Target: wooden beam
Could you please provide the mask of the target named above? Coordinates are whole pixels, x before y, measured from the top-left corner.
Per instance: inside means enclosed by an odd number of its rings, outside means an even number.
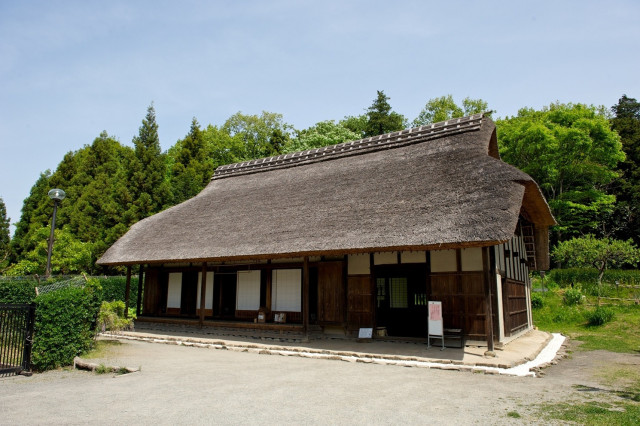
[[[485,330],[487,338],[488,351],[492,352],[494,351],[493,318],[492,311],[491,288],[491,283],[495,281],[495,277],[491,278],[491,271],[495,269],[491,267],[491,257],[489,253],[489,248],[483,246],[482,252],[484,275],[485,310]]]
[[[130,297],[131,281],[131,267],[129,264],[127,267],[126,277],[125,296],[125,303],[124,318],[128,318],[129,301]]]
[[[200,302],[199,323],[202,328],[202,324],[203,326],[205,316],[206,296],[206,292],[207,270],[207,263],[203,261],[202,265],[201,292],[200,291],[201,298]]]
[[[302,293],[303,301],[303,328],[305,333],[309,332],[308,331],[309,321],[309,257],[305,255],[303,265],[303,289]]]
[[[140,264],[138,280],[138,290],[137,299],[136,312],[137,316],[141,316],[141,305],[143,289],[143,279],[144,265]]]

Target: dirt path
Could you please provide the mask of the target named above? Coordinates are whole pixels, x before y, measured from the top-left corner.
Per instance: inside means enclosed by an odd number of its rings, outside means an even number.
[[[141,368],[141,372],[119,376],[96,374],[82,371],[62,370],[26,377],[0,378],[0,424],[104,424],[123,423],[154,424],[247,424],[273,423],[300,424],[378,424],[382,423],[437,424],[507,424],[540,423],[539,412],[534,406],[544,402],[584,400],[597,397],[595,389],[611,389],[606,383],[606,370],[615,365],[640,369],[640,356],[597,351],[587,352],[576,351],[569,357],[546,369],[542,378],[523,378],[449,371],[267,355],[130,341],[113,347],[102,362]],[[523,417],[515,419],[506,416],[513,410]]]

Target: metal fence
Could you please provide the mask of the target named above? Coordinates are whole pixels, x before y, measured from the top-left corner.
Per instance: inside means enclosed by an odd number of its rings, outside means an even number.
[[[15,374],[21,374],[30,375],[31,354],[33,331],[35,315],[35,304],[0,304],[0,377]]]

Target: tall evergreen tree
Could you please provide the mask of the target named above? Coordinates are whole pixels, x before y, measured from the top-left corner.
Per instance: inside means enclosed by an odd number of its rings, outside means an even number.
[[[178,141],[168,152],[170,166],[171,184],[173,199],[173,203],[177,204],[186,200],[198,194],[206,185],[209,181],[213,173],[214,167],[214,161],[209,148],[206,143],[204,135],[196,118],[194,116],[189,133],[184,139]]]
[[[8,259],[10,251],[10,219],[7,217],[6,206],[1,196],[0,199],[0,270],[2,270]]]
[[[22,254],[33,249],[31,236],[40,228],[48,224],[52,215],[46,208],[47,204],[50,204],[50,200],[47,195],[50,185],[51,172],[48,170],[41,174],[32,187],[29,196],[24,200],[20,219],[16,225],[16,230],[11,241],[11,258],[12,262],[16,261]]]
[[[367,110],[366,114],[368,118],[364,133],[364,137],[368,137],[401,130],[405,128],[405,117],[393,111],[389,103],[388,102],[390,98],[385,95],[383,91],[377,91],[377,96],[372,105]]]
[[[138,136],[133,138],[135,149],[135,158],[132,165],[131,182],[131,192],[133,196],[133,204],[131,208],[132,215],[138,219],[142,219],[160,211],[164,208],[168,207],[171,199],[170,185],[166,178],[166,157],[161,151],[154,107],[152,103],[148,108],[146,116],[142,121]]]
[[[621,222],[615,235],[622,239],[633,238],[636,243],[640,243],[640,103],[635,99],[623,95],[611,109],[615,116],[611,121],[612,128],[620,135],[623,150],[627,158],[619,164],[621,178],[614,183],[613,189],[618,201],[616,212],[612,218]]]

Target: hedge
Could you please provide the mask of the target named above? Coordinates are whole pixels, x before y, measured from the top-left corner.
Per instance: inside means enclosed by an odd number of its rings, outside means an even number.
[[[35,288],[37,284],[36,280],[22,279],[2,279],[0,282],[0,303],[27,304],[31,303],[35,300],[36,296]]]
[[[34,299],[37,305],[34,332],[34,343],[32,351],[32,363],[35,370],[42,371],[72,364],[74,357],[91,348],[94,340],[97,315],[102,298],[101,286],[97,280],[91,279],[84,287],[71,286],[39,295]]]
[[[102,277],[95,277],[102,287],[103,291],[102,300],[107,302],[120,301],[125,302],[126,277],[122,276],[106,276]],[[137,303],[138,284],[138,280],[137,276],[132,276],[131,281],[130,288],[129,307],[135,307]]]

